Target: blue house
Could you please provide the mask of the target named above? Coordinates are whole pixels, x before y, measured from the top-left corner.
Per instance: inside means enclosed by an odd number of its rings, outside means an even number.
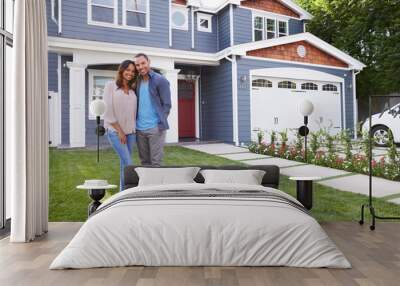
[[[118,64],[140,52],[148,53],[153,68],[164,75],[170,82],[173,106],[169,119],[171,128],[167,133],[167,142],[177,142],[182,138],[198,138],[202,140],[219,140],[239,145],[253,140],[255,129],[272,130],[292,130],[303,123],[297,107],[306,98],[314,103],[314,111],[310,118],[310,129],[326,128],[335,133],[344,128],[355,129],[357,113],[355,76],[366,66],[355,59],[306,31],[306,23],[313,16],[290,0],[228,0],[222,1],[176,0],[47,0],[48,26],[50,111],[50,130],[52,145],[57,146],[83,147],[95,144],[95,119],[89,112],[90,101],[101,96],[105,82],[113,79]]]

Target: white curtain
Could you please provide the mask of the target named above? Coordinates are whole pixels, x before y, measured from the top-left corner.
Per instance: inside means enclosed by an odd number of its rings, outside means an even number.
[[[8,185],[11,189],[11,231],[10,242],[28,242],[48,231],[48,130],[47,126],[48,118],[48,90],[47,67],[47,29],[45,0],[19,0],[15,2],[14,35],[14,55],[13,88],[14,92],[10,99],[9,109],[6,116],[7,124],[6,163],[9,170]]]

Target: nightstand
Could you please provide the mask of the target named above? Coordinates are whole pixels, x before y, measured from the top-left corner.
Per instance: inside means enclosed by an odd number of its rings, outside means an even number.
[[[323,179],[320,177],[291,177],[288,179],[296,181],[296,192],[297,200],[301,203],[303,204],[306,209],[311,210],[313,206],[313,181]]]

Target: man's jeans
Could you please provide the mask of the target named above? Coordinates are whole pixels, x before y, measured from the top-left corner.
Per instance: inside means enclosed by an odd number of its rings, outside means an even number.
[[[132,156],[133,146],[136,140],[136,138],[135,134],[132,134],[126,135],[127,139],[127,143],[125,144],[121,144],[119,137],[117,132],[109,129],[108,131],[107,129],[107,136],[109,141],[111,145],[118,155],[120,159],[120,191],[124,190],[123,189],[124,183],[124,170],[125,166],[130,165],[132,165],[133,161],[132,160]]]
[[[137,143],[139,156],[142,165],[161,166],[163,158],[164,152],[164,146],[166,134],[166,130],[161,130],[157,127],[149,129],[140,131],[141,130],[137,130]]]

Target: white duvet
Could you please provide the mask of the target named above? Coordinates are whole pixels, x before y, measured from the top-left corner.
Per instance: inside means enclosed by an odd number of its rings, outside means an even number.
[[[205,197],[158,198],[123,201],[104,207],[121,197],[133,192],[176,190],[203,190],[209,188],[233,190],[262,190],[269,193],[282,195],[298,203],[295,199],[278,190],[261,186],[230,184],[193,184],[140,187],[132,188],[111,197],[101,205],[104,209],[87,220],[72,240],[51,264],[50,269],[108,267],[135,265],[156,266],[277,266],[351,268],[350,264],[314,218],[291,205],[255,198],[237,198],[233,197],[219,198]]]

